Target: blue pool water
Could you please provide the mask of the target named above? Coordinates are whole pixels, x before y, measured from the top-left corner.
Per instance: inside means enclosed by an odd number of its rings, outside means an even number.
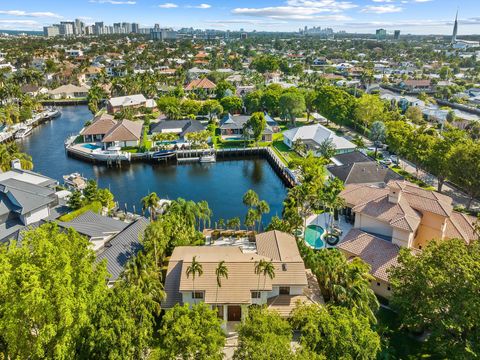
[[[86,144],[82,145],[83,147],[88,149],[93,150],[100,148],[101,147],[91,144]]]
[[[325,245],[323,239],[322,241],[322,236],[325,232],[325,231],[321,226],[313,225],[309,225],[306,230],[305,232],[305,236],[304,238],[306,243],[315,249],[319,249],[324,248]]]

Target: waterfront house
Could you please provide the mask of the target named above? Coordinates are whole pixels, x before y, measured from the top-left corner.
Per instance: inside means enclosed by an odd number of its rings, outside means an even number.
[[[34,172],[14,168],[11,170],[0,174],[0,243],[6,241],[16,233],[22,230],[26,227],[52,217],[56,217],[57,213],[55,209],[59,204],[59,200],[56,191],[57,181]]]
[[[103,147],[107,148],[111,146],[130,147],[135,147],[139,145],[142,134],[143,122],[136,122],[125,119],[118,121],[114,119],[112,115],[107,114],[103,114],[96,117],[90,125],[81,130],[80,135],[83,136],[83,142],[88,143],[92,142],[97,143],[102,143]]]
[[[135,95],[130,95],[118,97],[111,98],[107,103],[107,107],[108,113],[113,114],[122,110],[126,108],[133,108],[135,109],[143,107],[151,107],[152,105],[144,96],[143,94],[133,94]]]
[[[80,135],[84,136],[83,137],[83,142],[87,143],[90,142],[100,142],[104,137],[117,123],[113,116],[108,114],[102,114],[95,117],[90,125],[81,130]]]
[[[85,98],[88,94],[88,88],[84,86],[78,86],[71,84],[63,85],[48,92],[52,99],[60,99],[81,98]]]
[[[227,114],[221,121],[219,126],[221,135],[222,138],[227,140],[230,139],[242,139],[244,132],[243,128],[246,122],[249,120],[250,116],[246,115],[235,115]],[[261,141],[272,141],[274,131],[267,121],[266,127],[262,135]],[[273,124],[273,119],[269,122]]]
[[[64,228],[72,228],[89,239],[93,249],[97,255],[97,261],[107,260],[107,269],[110,276],[108,280],[109,284],[113,284],[120,276],[128,260],[137,254],[142,248],[140,239],[148,223],[147,219],[143,217],[139,217],[132,222],[127,222],[101,215],[89,211],[68,222],[58,222],[58,225]]]
[[[139,146],[142,132],[143,125],[141,121],[137,122],[132,121],[125,119],[121,120],[115,125],[107,132],[102,140],[105,149],[112,146],[129,147],[135,147]]]
[[[310,298],[303,294],[308,286],[305,267],[297,246],[295,238],[289,234],[274,230],[256,235],[254,244],[249,242],[247,247],[231,245],[212,245],[196,247],[190,246],[180,246],[175,248],[169,260],[165,281],[166,300],[162,303],[163,308],[170,308],[177,304],[192,304],[202,301],[219,311],[219,317],[228,322],[239,322],[247,317],[249,305],[265,305],[275,309],[283,316],[289,316],[297,301],[306,302],[311,302]],[[275,269],[275,274],[273,278],[255,273],[255,266],[260,260],[271,261]],[[203,274],[196,277],[194,284],[192,277],[186,275],[186,270],[191,263],[194,256],[203,269]],[[221,287],[217,287],[217,278],[215,270],[221,261],[225,261],[228,272],[228,278],[221,279]]]
[[[162,120],[158,122],[151,125],[150,132],[151,134],[160,133],[173,133],[178,135],[179,139],[184,140],[186,135],[189,133],[200,132],[206,130],[206,128],[200,121],[188,119],[182,120]]]
[[[354,151],[356,147],[356,145],[344,138],[336,135],[334,132],[320,124],[315,124],[313,125],[304,126],[291,129],[284,132],[284,142],[289,148],[293,148],[296,141],[300,141],[306,145],[307,149],[313,151],[316,156],[320,155],[318,152],[321,144],[326,141],[331,141],[336,150],[337,154],[342,153],[346,153]]]
[[[475,239],[474,225],[476,218],[453,210],[451,198],[438,192],[426,190],[405,181],[392,180],[386,185],[362,184],[353,184],[347,185],[341,194],[346,203],[345,215],[354,227],[337,246],[341,250],[349,257],[358,256],[368,263],[372,268],[372,274],[376,280],[372,282],[372,289],[379,295],[386,298],[390,298],[391,292],[387,270],[396,263],[400,247],[408,248],[414,251],[420,251],[431,241],[440,241],[455,238],[463,239],[467,244]]]

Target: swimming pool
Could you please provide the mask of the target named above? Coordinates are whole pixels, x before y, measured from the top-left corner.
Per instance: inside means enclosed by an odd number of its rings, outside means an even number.
[[[307,228],[305,232],[305,236],[304,238],[306,243],[310,246],[315,249],[320,249],[325,247],[324,240],[323,242],[322,237],[325,232],[325,231],[321,226],[315,225],[308,225]]]
[[[81,146],[84,146],[82,147],[92,150],[94,150],[102,147],[92,144],[85,144]]]

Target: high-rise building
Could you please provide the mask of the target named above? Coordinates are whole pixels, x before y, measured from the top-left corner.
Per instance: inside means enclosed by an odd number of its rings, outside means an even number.
[[[454,24],[452,36],[451,43],[454,44],[455,44],[457,40],[458,24],[458,9],[457,11]]]
[[[159,24],[154,24],[154,28],[150,29],[150,36],[151,40],[160,41],[170,40],[174,40],[177,39],[177,32],[170,28],[160,28]]]
[[[399,40],[400,36],[400,30],[395,30],[394,33],[394,40]]]
[[[84,33],[85,24],[79,19],[75,19],[74,27],[74,31],[75,35],[83,35]]]
[[[140,28],[138,23],[132,23],[131,26],[131,32],[135,33],[139,33],[139,30]]]
[[[65,21],[61,21],[60,24],[59,29],[60,35],[66,36],[70,36],[74,35],[74,22]]]
[[[94,27],[94,34],[97,35],[102,35],[104,32],[104,23],[102,22],[95,22]]]
[[[132,32],[132,28],[131,23],[123,22],[122,25],[122,27],[124,31],[124,33],[127,33],[128,34]]]
[[[385,40],[387,36],[387,32],[386,29],[377,29],[376,32],[376,36],[377,40]]]
[[[47,26],[43,27],[44,36],[48,37],[52,37],[60,35],[59,26],[57,25],[53,25],[51,26]]]

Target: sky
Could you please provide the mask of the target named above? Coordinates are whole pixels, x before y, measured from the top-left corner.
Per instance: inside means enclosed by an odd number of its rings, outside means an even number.
[[[248,31],[295,31],[300,28],[317,26],[330,27],[337,31],[342,30],[361,33],[372,32],[378,28],[386,28],[389,32],[398,29],[403,33],[420,34],[451,34],[456,11],[459,10],[459,35],[480,34],[480,0],[41,0],[0,0],[0,29],[19,30],[41,30],[44,25],[81,18],[87,25],[96,21],[104,21],[106,25],[115,22],[138,22],[142,28],[158,23],[162,27],[172,27],[176,29],[184,27],[191,27],[203,29],[238,30],[242,28]]]

